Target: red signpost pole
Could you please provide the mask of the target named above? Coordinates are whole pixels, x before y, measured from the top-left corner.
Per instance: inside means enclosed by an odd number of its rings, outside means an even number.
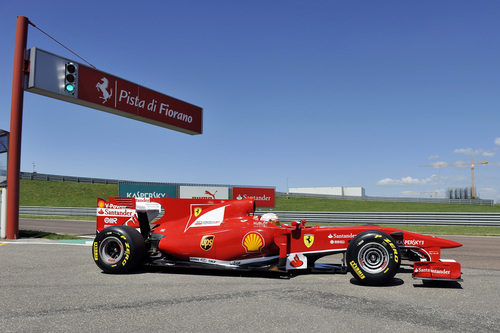
[[[8,158],[7,210],[6,239],[17,239],[19,231],[19,185],[20,169],[22,124],[23,102],[26,46],[27,42],[28,18],[18,15],[17,20],[16,35],[14,51],[13,80],[12,86],[11,115],[10,132]]]

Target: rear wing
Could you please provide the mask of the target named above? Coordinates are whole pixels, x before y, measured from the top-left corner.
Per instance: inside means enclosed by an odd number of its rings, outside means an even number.
[[[127,225],[136,228],[140,227],[138,216],[138,208],[143,208],[142,210],[148,211],[147,207],[141,207],[140,203],[136,202],[136,198],[122,197],[110,197],[108,202],[100,198],[97,200],[96,219],[96,230],[100,233],[104,228],[115,225]],[[161,206],[157,204],[158,208],[152,209],[150,214],[156,213],[159,214],[161,210]]]

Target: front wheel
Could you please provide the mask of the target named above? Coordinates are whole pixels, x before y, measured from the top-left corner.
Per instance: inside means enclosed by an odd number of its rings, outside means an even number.
[[[378,285],[385,284],[391,280],[399,270],[401,257],[397,246],[393,238],[384,232],[376,230],[368,230],[359,234],[351,240],[347,249],[346,257],[349,270],[354,277],[361,283],[369,285]]]
[[[145,243],[143,238],[139,232],[133,228],[128,226],[112,226],[105,229],[98,233],[93,243],[93,257],[96,264],[106,273],[123,273],[130,272],[142,263],[145,253]]]

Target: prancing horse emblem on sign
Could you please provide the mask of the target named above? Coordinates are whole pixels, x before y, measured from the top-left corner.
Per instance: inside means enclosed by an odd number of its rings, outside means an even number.
[[[314,241],[314,235],[312,234],[305,234],[304,237],[304,243],[307,248],[309,248],[313,245]]]
[[[201,214],[202,210],[202,208],[194,208],[194,213],[195,217],[197,217]]]
[[[106,77],[102,77],[101,79],[96,85],[97,90],[101,92],[102,96],[99,98],[103,99],[103,104],[107,102],[110,97],[111,97],[113,92],[111,88],[108,93],[108,88],[109,82],[107,78]]]

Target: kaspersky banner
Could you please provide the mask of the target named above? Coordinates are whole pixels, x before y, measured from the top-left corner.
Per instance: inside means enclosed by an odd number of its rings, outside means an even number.
[[[275,188],[255,188],[237,187],[233,187],[232,191],[233,193],[233,199],[241,200],[247,198],[254,198],[257,207],[275,207]]]
[[[190,134],[202,134],[202,108],[120,78],[36,48],[31,48],[29,52],[30,69],[26,90],[35,93],[104,111],[178,131]]]
[[[132,184],[128,183],[119,183],[119,196],[122,197],[148,198],[176,198],[176,185],[167,185],[142,183],[136,183]]]

